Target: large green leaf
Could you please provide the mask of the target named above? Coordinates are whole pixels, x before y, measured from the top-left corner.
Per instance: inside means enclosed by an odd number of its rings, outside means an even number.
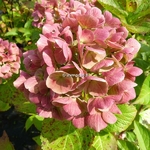
[[[42,145],[41,145],[43,150],[113,150],[117,150],[117,146],[116,141],[113,135],[106,133],[98,133],[91,129],[87,127],[86,127],[82,129],[77,129],[73,126],[71,122],[67,121],[60,121],[52,119],[45,119],[43,123],[41,138]]]
[[[137,110],[136,109],[133,105],[129,105],[125,104],[124,105],[120,105],[118,106],[122,113],[123,114],[116,114],[117,120],[118,121],[114,124],[108,125],[108,126],[105,130],[105,131],[110,132],[121,132],[127,129],[132,123],[136,115]]]
[[[150,105],[150,75],[148,76],[147,76],[143,83],[141,90],[139,95],[134,103],[135,104]]]
[[[130,32],[135,33],[145,33],[150,32],[149,24],[147,23],[149,19],[148,15],[150,14],[150,2],[147,0],[125,0],[127,1],[123,0],[121,3],[119,0],[98,0],[98,1],[105,9],[109,11],[115,15],[120,19],[122,23]]]
[[[110,11],[114,14],[120,18],[127,16],[128,14],[125,10],[124,11],[120,5],[121,4],[117,2],[119,1],[113,0],[106,0],[108,1],[104,0],[98,0],[98,1],[105,9]]]
[[[136,134],[138,141],[138,145],[139,143],[140,150],[149,150],[150,146],[150,132],[147,128],[143,126],[139,123],[135,121],[134,124],[134,129],[135,127],[134,132]]]
[[[128,141],[122,140],[118,140],[117,142],[118,144],[119,150],[138,150],[138,148],[132,143]]]

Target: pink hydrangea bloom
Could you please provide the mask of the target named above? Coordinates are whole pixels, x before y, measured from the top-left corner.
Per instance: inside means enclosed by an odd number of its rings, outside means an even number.
[[[17,74],[19,73],[20,65],[21,61],[20,60],[21,54],[22,56],[21,52],[15,43],[12,43],[6,40],[4,40],[0,38],[0,83],[2,83],[2,79],[7,79],[11,77],[14,73]]]
[[[14,83],[15,86],[25,93],[28,99],[37,106],[37,111],[40,116],[72,121],[73,125],[79,128],[89,126],[98,132],[103,129],[109,124],[113,124],[118,120],[114,115],[121,112],[117,106],[119,104],[130,103],[128,102],[136,97],[134,88],[136,85],[135,80],[136,76],[142,75],[142,70],[134,65],[133,59],[140,48],[140,44],[133,38],[127,39],[128,33],[127,29],[121,25],[121,23],[119,19],[112,16],[110,12],[106,11],[102,14],[101,10],[94,6],[94,1],[91,3],[86,1],[82,3],[78,1],[72,0],[68,2],[65,0],[55,1],[57,0],[47,1],[43,0],[41,3],[37,3],[33,15],[34,17],[38,16],[37,23],[34,19],[34,25],[42,28],[42,33],[37,43],[37,50],[33,50],[23,53],[24,60],[23,61],[27,72],[21,71],[20,76]],[[46,21],[41,22],[41,19]],[[5,67],[9,70],[8,66]]]

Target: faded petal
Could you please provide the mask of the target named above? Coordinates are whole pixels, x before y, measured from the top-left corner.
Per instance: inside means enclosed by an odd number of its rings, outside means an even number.
[[[58,94],[64,94],[70,91],[73,85],[73,80],[72,76],[71,78],[68,73],[61,71],[57,71],[53,73],[49,75],[49,76],[46,81],[46,84],[49,89],[50,87],[50,89]],[[64,77],[64,74],[69,76],[67,76],[68,77]]]

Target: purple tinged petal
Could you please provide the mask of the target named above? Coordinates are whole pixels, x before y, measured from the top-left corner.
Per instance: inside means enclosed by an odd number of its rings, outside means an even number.
[[[99,113],[97,114],[91,115],[87,117],[86,122],[87,120],[87,125],[91,127],[93,129],[98,132],[103,129],[107,127],[107,125],[103,120],[101,116],[101,113]]]
[[[40,100],[38,95],[33,93],[29,93],[29,100],[33,103],[37,104],[40,103]]]
[[[53,98],[52,104],[55,106],[59,106],[57,107],[64,105],[69,104],[73,102],[73,99],[69,97],[59,97],[54,99]]]
[[[77,128],[82,128],[86,126],[85,119],[85,117],[74,117],[72,120],[73,125]]]
[[[122,68],[114,68],[108,72],[104,72],[103,75],[110,86],[112,86],[124,80],[125,76],[124,72],[123,72]]]
[[[72,101],[70,104],[67,104],[63,106],[64,111],[70,115],[71,116],[77,116],[81,114],[82,112],[82,111],[79,106],[79,105],[76,101]]]

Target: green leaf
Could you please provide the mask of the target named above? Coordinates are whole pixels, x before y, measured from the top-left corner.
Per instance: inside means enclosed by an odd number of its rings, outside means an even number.
[[[10,105],[9,104],[2,101],[0,101],[0,112],[3,111],[7,111],[10,107]]]
[[[32,27],[32,19],[30,19],[25,23],[24,28],[30,29],[28,28]]]
[[[134,119],[136,115],[137,110],[136,109],[133,105],[129,105],[125,104],[124,105],[120,105],[118,106],[122,113],[123,114],[116,114],[117,120],[118,121],[114,124],[109,124],[106,129],[104,129],[105,131],[110,132],[121,132],[127,129],[132,123],[132,122]]]
[[[123,18],[126,16],[128,16],[128,13],[122,9],[122,8],[116,0],[106,0],[108,1],[104,0],[98,0],[98,1],[105,9],[110,11],[114,14],[116,15],[120,18],[124,17]]]
[[[25,126],[26,132],[33,124],[33,122],[34,116],[30,116],[26,121]]]
[[[2,137],[0,137],[0,149],[3,150],[15,150],[11,142],[10,142],[6,132],[4,130]]]
[[[150,114],[150,108],[149,108],[144,111],[140,112],[140,115],[139,113],[140,118],[139,122],[144,126],[149,129],[150,129],[150,116],[149,118]]]
[[[18,29],[16,28],[12,28],[10,31],[5,34],[5,36],[17,36],[18,34]]]
[[[137,2],[134,0],[126,0],[126,10],[129,12],[134,12],[137,8]]]
[[[128,131],[130,132],[126,132],[126,137],[128,141],[133,143],[134,142],[136,141],[136,135],[132,132],[134,131]]]
[[[134,103],[135,104],[150,105],[150,75],[148,76],[147,76],[143,83],[139,96],[137,98]]]
[[[33,121],[34,126],[40,131],[41,131],[42,125],[44,118],[37,115],[35,115]]]
[[[134,129],[135,127],[134,132],[135,133],[138,140],[138,144],[140,148],[140,150],[149,150],[150,146],[150,132],[147,128],[143,126],[139,123],[135,121],[134,124]]]
[[[138,150],[138,148],[132,143],[128,141],[122,140],[118,140],[117,142],[118,144],[119,150]]]
[[[71,122],[67,121],[60,121],[52,119],[45,119],[43,123],[42,131],[41,136],[41,146],[43,150],[87,150],[117,150],[117,145],[116,140],[112,134],[110,134],[102,132],[98,133],[88,127],[86,127],[82,129],[77,129],[73,126]]]
[[[40,135],[39,136],[33,137],[33,140],[40,146],[41,146],[41,142]]]
[[[95,136],[94,140],[93,141],[92,147],[96,149],[94,150],[117,150],[117,144],[116,140],[112,134],[108,133],[109,134],[97,133]],[[80,136],[82,136],[81,134]]]

